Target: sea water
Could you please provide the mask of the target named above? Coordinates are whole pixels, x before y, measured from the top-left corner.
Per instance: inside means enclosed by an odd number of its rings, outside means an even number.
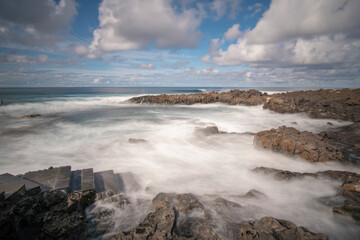
[[[0,173],[20,174],[28,171],[66,165],[71,165],[73,169],[93,168],[94,171],[113,170],[117,172],[132,172],[140,186],[140,190],[131,197],[152,199],[158,192],[192,193],[201,196],[217,195],[240,203],[245,210],[239,213],[240,220],[252,220],[267,216],[289,220],[312,231],[326,233],[333,239],[355,239],[360,233],[358,225],[349,217],[335,215],[330,208],[321,204],[317,199],[334,195],[341,183],[333,180],[305,178],[287,182],[279,181],[267,176],[254,173],[250,170],[261,166],[300,172],[313,172],[325,170],[347,170],[360,173],[360,169],[347,167],[338,163],[312,163],[268,151],[258,149],[253,146],[253,133],[284,125],[317,133],[352,123],[329,119],[311,119],[305,114],[280,114],[264,109],[260,106],[231,106],[222,104],[168,105],[142,105],[130,104],[125,101],[135,96],[161,94],[187,94],[211,91],[227,91],[233,88],[22,88],[1,88],[0,93],[4,105],[0,107]],[[138,215],[132,212],[125,214],[119,210],[114,222],[130,223],[117,225],[117,231],[132,227],[142,219],[149,209],[136,206]],[[268,196],[267,200],[246,201],[232,198],[241,195],[252,189],[260,191]],[[207,127],[216,125],[220,131],[231,133],[204,137],[194,134],[195,129]],[[296,90],[267,88],[259,90],[271,93]],[[144,139],[147,143],[135,144],[129,142],[129,138]],[[41,114],[40,118],[23,118],[29,114]]]

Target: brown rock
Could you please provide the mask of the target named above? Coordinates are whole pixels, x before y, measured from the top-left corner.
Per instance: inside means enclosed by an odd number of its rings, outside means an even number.
[[[282,126],[277,129],[273,129],[265,131],[258,132],[254,137],[253,143],[261,148],[270,149],[277,152],[281,152],[290,155],[294,155],[299,156],[306,160],[310,162],[339,161],[344,161],[343,156],[341,150],[337,147],[327,143],[323,137],[309,132],[300,132],[294,128],[290,127]]]
[[[320,89],[315,91],[299,91],[276,94],[274,94],[266,98],[264,105],[264,109],[269,109],[281,113],[292,113],[305,112],[316,118],[331,118],[345,120],[350,120],[356,122],[360,122],[360,89],[356,89],[328,90],[324,90]]]
[[[167,95],[145,96],[133,98],[127,101],[131,103],[154,104],[179,104],[190,105],[198,103],[224,103],[232,105],[240,104],[247,105],[259,105],[264,103],[264,99],[267,95],[266,93],[262,93],[254,89],[246,91],[234,90],[227,92],[213,92],[194,94],[172,95]]]

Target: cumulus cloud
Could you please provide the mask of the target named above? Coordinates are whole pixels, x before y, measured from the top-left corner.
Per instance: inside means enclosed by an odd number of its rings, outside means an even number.
[[[260,19],[255,28],[247,33],[246,37],[250,42],[257,43],[271,43],[294,39],[301,37],[308,37],[327,34],[345,33],[350,33],[355,30],[359,31],[360,25],[360,1],[356,0],[305,0],[301,1],[293,0],[273,0],[268,11],[265,12],[262,19]]]
[[[240,25],[238,24],[234,24],[231,28],[230,27],[224,35],[225,39],[229,40],[230,41],[234,40],[240,37],[241,35],[241,33],[239,29]]]
[[[70,23],[71,21],[77,13],[75,0],[61,0],[56,2],[52,0],[0,0],[0,42],[2,46],[11,46],[15,45],[30,46],[49,46],[55,44],[60,38],[60,33],[70,28]]]
[[[268,10],[259,21],[254,29],[248,31],[238,39],[237,43],[229,45],[225,51],[220,48],[218,39],[213,40],[213,46],[209,51],[209,55],[214,63],[218,65],[236,65],[247,64],[253,66],[273,66],[278,67],[301,66],[310,66],[315,65],[319,67],[326,68],[337,66],[338,67],[352,68],[359,67],[360,57],[360,38],[356,38],[353,33],[360,32],[360,18],[358,13],[360,10],[360,1],[354,0],[323,0],[315,1],[305,0],[300,2],[293,0],[274,0]]]
[[[196,47],[201,34],[197,29],[200,24],[201,20],[197,15],[197,11],[193,9],[186,9],[180,12],[176,12],[172,7],[170,1],[162,0],[125,0],[121,1],[113,0],[103,0],[99,8],[99,15],[100,27],[93,32],[93,40],[89,48],[90,53],[95,53],[98,51],[112,51],[117,50],[140,49],[155,43],[157,48],[192,48]]]

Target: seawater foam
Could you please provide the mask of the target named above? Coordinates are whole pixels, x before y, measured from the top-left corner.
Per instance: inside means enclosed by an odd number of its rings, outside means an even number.
[[[269,216],[286,219],[317,232],[323,232],[335,239],[358,237],[359,230],[350,218],[334,217],[330,210],[317,202],[317,198],[334,195],[341,183],[334,180],[305,178],[287,182],[281,182],[269,177],[251,172],[253,168],[262,166],[301,172],[315,172],[329,169],[359,171],[336,163],[322,163],[314,164],[268,151],[259,150],[252,145],[253,136],[239,133],[256,132],[284,125],[314,132],[318,132],[346,125],[351,123],[325,119],[311,119],[303,114],[277,114],[261,107],[231,106],[219,104],[180,106],[140,105],[116,103],[124,98],[108,97],[106,98],[92,98],[85,101],[72,101],[17,104],[6,106],[1,117],[0,153],[2,157],[0,161],[2,171],[15,174],[46,168],[50,166],[71,165],[73,169],[92,168],[96,171],[112,169],[116,172],[132,172],[143,188],[148,190],[135,193],[133,204],[127,211],[115,213],[113,221],[124,223],[116,226],[117,230],[126,230],[133,226],[128,218],[131,209],[139,209],[131,221],[138,224],[149,209],[149,205],[136,205],[136,199],[144,198],[150,200],[159,192],[193,193],[203,197],[214,194],[238,202],[246,209],[257,209],[238,213],[241,219],[248,220]],[[206,137],[194,136],[194,129],[212,125],[218,126],[220,131],[233,132],[238,134],[223,134]],[[264,200],[249,201],[233,197],[247,193],[252,188],[267,194],[268,199]],[[45,116],[26,120],[18,116],[36,112]],[[145,139],[148,143],[134,144],[128,143],[129,138]],[[99,203],[98,207],[107,207]]]

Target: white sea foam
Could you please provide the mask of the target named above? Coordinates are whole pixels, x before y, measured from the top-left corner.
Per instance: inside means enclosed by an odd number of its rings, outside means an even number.
[[[269,200],[248,202],[234,199],[249,209],[256,207],[256,211],[242,212],[242,219],[253,219],[268,215],[289,220],[307,227],[313,231],[329,233],[333,238],[351,237],[359,234],[359,230],[350,218],[334,217],[330,209],[317,203],[316,198],[334,195],[341,183],[325,179],[316,180],[307,178],[290,182],[280,182],[266,176],[251,172],[253,168],[263,166],[301,172],[314,172],[329,169],[359,171],[356,167],[351,169],[337,163],[322,163],[314,164],[275,153],[254,148],[251,134],[223,134],[201,138],[194,135],[194,128],[216,125],[220,131],[240,133],[256,132],[284,125],[314,132],[319,132],[351,123],[326,119],[311,119],[303,114],[277,114],[261,107],[231,106],[216,104],[185,106],[171,106],[120,104],[126,97],[109,97],[105,98],[93,98],[82,101],[72,101],[17,104],[6,106],[2,109],[0,132],[1,171],[16,174],[46,168],[50,166],[70,165],[75,169],[92,167],[96,171],[112,169],[116,172],[133,172],[143,189],[150,189],[146,192],[138,192],[136,197],[152,198],[159,192],[175,192],[180,193],[191,192],[198,195],[215,194],[230,198],[234,195],[241,195],[252,189],[256,189],[269,196]],[[31,119],[25,119],[20,116],[31,113],[41,113],[42,117]],[[147,139],[147,143],[139,144],[128,143],[129,138]],[[114,221],[126,221],[127,212],[118,214]],[[122,230],[122,224],[117,227]]]

